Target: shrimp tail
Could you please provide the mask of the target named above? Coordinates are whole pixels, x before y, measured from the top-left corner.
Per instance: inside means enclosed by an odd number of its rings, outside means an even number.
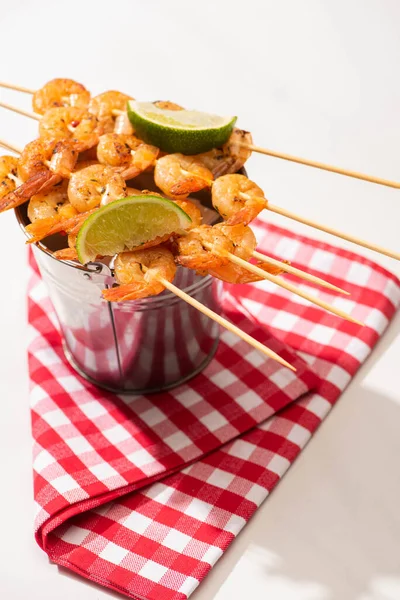
[[[34,243],[40,241],[49,235],[53,228],[60,222],[60,218],[57,216],[39,219],[38,219],[26,227],[26,232],[32,237],[25,243]]]
[[[221,176],[226,174],[235,173],[236,171],[234,170],[237,162],[233,157],[229,157],[216,163],[217,164],[210,169],[215,179]]]
[[[245,269],[243,269],[241,274],[238,278],[237,283],[252,283],[264,280],[263,278],[250,272]],[[258,260],[255,264],[256,266],[265,272],[275,276],[280,274],[284,272],[281,268],[275,266]]]
[[[37,173],[31,177],[14,191],[9,193],[0,200],[0,213],[10,209],[16,208],[29,200],[33,196],[43,192],[57,183],[61,180],[60,176],[49,171],[42,171]]]
[[[242,208],[239,211],[232,215],[225,221],[227,225],[235,225],[240,224],[247,225],[253,221],[263,209],[267,207],[267,202],[263,203],[258,201],[253,203],[249,202]]]
[[[78,256],[77,252],[75,248],[66,248],[57,251],[53,253],[53,256],[59,260],[78,260]]]
[[[217,268],[229,263],[228,259],[216,256],[211,253],[208,253],[203,255],[180,255],[175,258],[176,263],[182,266],[190,269],[199,270],[205,270]]]
[[[236,225],[242,223],[247,226],[251,221],[252,219],[248,217],[248,211],[245,209],[243,209],[231,216],[225,221],[227,225]]]
[[[232,264],[227,267],[223,267],[222,269],[210,269],[209,274],[225,282],[233,284],[248,284],[264,280],[262,277],[251,272],[245,268]],[[255,265],[264,271],[272,275],[278,275],[285,271],[273,265],[265,263],[262,260],[255,263]]]
[[[120,174],[125,181],[132,179],[133,179],[138,176],[141,172],[142,171],[135,166],[130,166],[128,167],[123,169]]]
[[[64,230],[67,234],[72,235],[77,235],[83,224],[86,219],[98,209],[96,208],[91,210],[84,213],[79,214],[63,222]]]
[[[97,209],[92,209],[92,210],[77,215],[68,219],[62,220],[56,217],[54,217],[43,219],[39,219],[26,227],[26,231],[33,237],[26,242],[28,243],[34,243],[56,233],[66,233],[72,235],[77,235],[84,222],[90,215],[94,213]]]
[[[110,302],[119,302],[129,300],[135,300],[147,297],[148,295],[148,286],[147,282],[143,284],[139,283],[126,284],[103,290],[102,293],[104,299]]]
[[[210,185],[205,179],[201,179],[196,177],[189,177],[184,180],[176,182],[175,184],[171,186],[170,191],[171,195],[176,196],[186,196],[190,194],[201,190]]]
[[[274,276],[279,275],[285,272],[284,269],[281,268],[271,264],[266,263],[262,261],[257,261],[255,264],[264,271]]]
[[[16,208],[29,200],[29,197],[25,197],[23,193],[18,189],[15,191],[9,193],[1,199],[0,204],[0,213],[6,211],[10,209]]]

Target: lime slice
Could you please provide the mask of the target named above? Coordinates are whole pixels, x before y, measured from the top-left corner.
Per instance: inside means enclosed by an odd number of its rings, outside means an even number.
[[[146,142],[154,145],[166,152],[171,153],[179,152],[184,154],[191,155],[205,152],[213,148],[222,146],[228,139],[238,117],[225,117],[196,111],[182,110],[178,111],[161,109],[151,102],[145,102],[129,101],[127,110],[129,118],[138,136]]]
[[[137,247],[160,236],[177,232],[188,227],[192,220],[178,205],[171,201],[161,197],[150,195],[129,196],[112,202],[101,208],[86,219],[78,234],[76,247],[79,259],[82,264],[95,260],[96,256],[112,256],[117,253]]]

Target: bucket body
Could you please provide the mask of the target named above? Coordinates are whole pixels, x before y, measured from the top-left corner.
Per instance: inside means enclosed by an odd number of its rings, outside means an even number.
[[[167,290],[157,296],[134,302],[109,303],[102,299],[101,290],[114,284],[113,272],[106,262],[91,263],[85,266],[73,261],[57,261],[51,253],[65,246],[65,237],[56,234],[33,246],[34,254],[59,320],[65,356],[76,371],[96,385],[117,393],[130,394],[157,392],[176,386],[197,374],[210,362],[217,348],[219,339],[219,325]],[[190,270],[178,267],[174,284],[214,312],[221,314],[222,282],[210,276],[202,277]],[[203,223],[212,225],[221,220],[220,216],[213,208],[209,191],[204,189],[190,197],[201,209]],[[137,188],[159,192],[150,173],[144,173],[134,181]],[[26,236],[25,228],[29,222],[26,203],[15,210],[17,219]],[[242,168],[240,172],[246,176],[246,171]]]
[[[119,303],[109,303],[102,299],[101,290],[114,284],[111,268],[101,263],[92,263],[85,267],[69,262],[55,260],[51,254],[37,246],[33,246],[34,255],[58,317],[67,359],[79,373],[97,385],[119,393],[155,392],[177,385],[195,375],[210,361],[216,350],[220,330],[216,323],[167,290],[160,295],[142,300]],[[210,276],[201,277],[186,269],[178,268],[174,284],[215,312],[220,313],[221,283]]]

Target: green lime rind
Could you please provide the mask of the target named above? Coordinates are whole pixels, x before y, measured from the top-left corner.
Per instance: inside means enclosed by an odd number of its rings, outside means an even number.
[[[190,155],[202,153],[221,146],[229,139],[238,117],[224,117],[196,111],[176,111],[161,109],[149,102],[129,101],[127,105],[128,117],[138,137],[168,153],[179,153]]]
[[[147,194],[128,197],[116,200],[100,208],[86,219],[78,234],[76,246],[79,260],[83,265],[95,260],[97,256],[113,256],[120,252],[132,250],[160,236],[175,233],[188,228],[192,218],[175,203],[170,200],[154,195]]]

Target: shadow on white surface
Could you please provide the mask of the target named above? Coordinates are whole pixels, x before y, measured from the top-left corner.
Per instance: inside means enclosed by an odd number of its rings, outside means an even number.
[[[400,394],[384,395],[367,385],[371,371],[387,347],[400,341],[400,315],[398,315],[386,335],[348,390],[346,402],[339,402],[310,442],[314,457],[312,465],[308,460],[310,448],[306,448],[281,482],[195,593],[192,598],[238,598],[244,596],[284,600],[400,600],[400,518],[399,514]],[[297,495],[289,497],[284,489],[288,481]]]
[[[99,584],[93,582],[82,578],[82,577],[74,572],[62,567],[58,567],[58,575],[66,577],[69,579],[76,580],[77,583],[82,582],[82,594],[85,594],[85,585],[89,586],[96,596],[89,596],[96,598],[117,598],[120,600],[125,597],[119,593],[110,589],[105,588]]]

